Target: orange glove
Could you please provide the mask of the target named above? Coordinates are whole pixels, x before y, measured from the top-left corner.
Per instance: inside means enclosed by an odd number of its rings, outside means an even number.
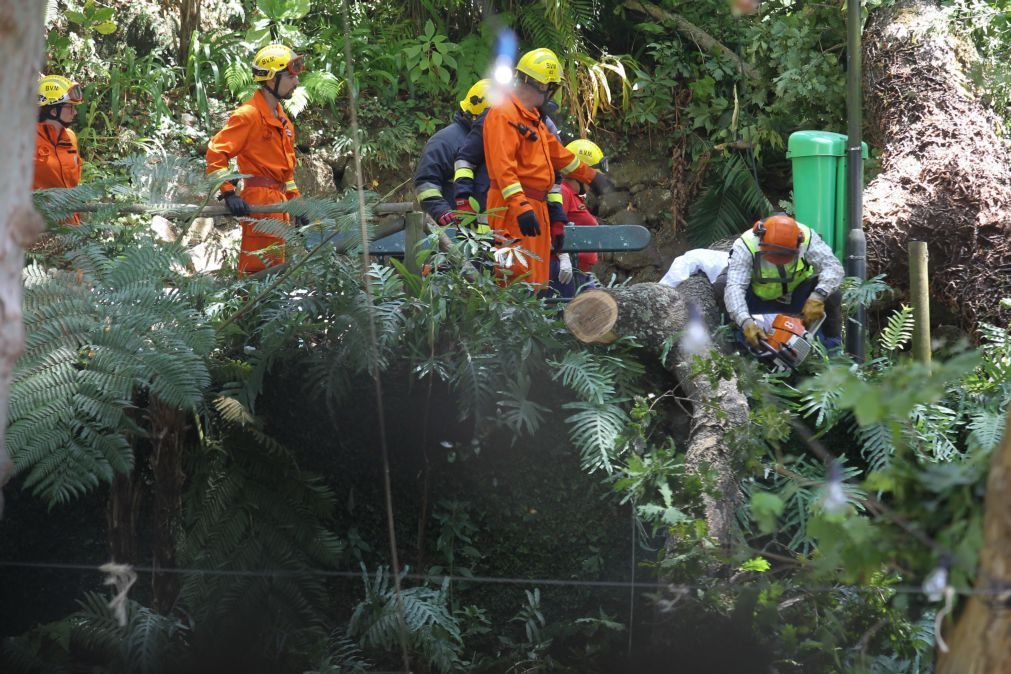
[[[804,324],[809,328],[817,322],[825,317],[825,310],[824,299],[818,294],[812,293],[805,303],[802,309],[802,316]]]
[[[742,331],[747,342],[754,348],[759,348],[759,339],[768,339],[768,336],[753,319],[748,318],[742,326]]]

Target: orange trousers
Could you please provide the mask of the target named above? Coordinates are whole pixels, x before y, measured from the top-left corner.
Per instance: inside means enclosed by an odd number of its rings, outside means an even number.
[[[257,220],[271,219],[288,222],[290,219],[288,213],[257,213],[241,220],[242,232],[241,248],[238,263],[238,270],[240,275],[256,272],[281,263],[285,261],[285,239],[255,229]],[[243,189],[240,196],[250,205],[262,205],[287,201],[285,192],[267,187],[248,187]]]
[[[520,280],[531,283],[539,288],[547,286],[550,275],[550,253],[551,243],[549,213],[546,203],[532,199],[527,199],[541,226],[541,233],[535,237],[522,236],[515,214],[507,207],[500,190],[493,188],[489,190],[486,209],[489,213],[489,226],[497,233],[503,244],[522,247],[523,261],[517,260],[509,268],[499,270],[509,272],[506,276],[508,283]],[[494,208],[507,208],[493,213]]]

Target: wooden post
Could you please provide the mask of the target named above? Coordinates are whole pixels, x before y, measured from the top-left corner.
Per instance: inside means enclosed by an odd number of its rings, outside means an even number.
[[[912,342],[913,353],[916,360],[929,366],[931,361],[930,311],[929,302],[928,251],[926,242],[918,241],[909,241],[909,272],[911,301],[913,309],[914,327]]]
[[[409,212],[405,217],[406,222],[405,231],[405,265],[409,271],[415,274],[421,273],[417,258],[417,247],[424,235],[424,224],[425,214],[417,211]]]
[[[949,640],[950,650],[939,655],[936,670],[937,674],[1011,674],[1011,543],[1011,431],[1010,415],[1001,444],[993,449],[984,504],[983,525],[983,541],[980,549],[979,564],[974,587],[980,593],[970,597]]]

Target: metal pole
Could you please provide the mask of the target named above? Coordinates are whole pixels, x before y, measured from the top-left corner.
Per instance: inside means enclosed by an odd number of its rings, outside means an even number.
[[[847,31],[847,206],[848,231],[845,266],[847,275],[866,280],[866,240],[862,224],[862,103],[861,0],[848,0]],[[859,305],[847,321],[846,348],[856,361],[862,362],[864,358],[864,332],[866,313],[864,305]]]
[[[909,270],[911,302],[913,307],[914,325],[912,340],[913,354],[916,360],[929,366],[931,362],[931,347],[928,258],[928,251],[926,242],[918,241],[909,241]]]

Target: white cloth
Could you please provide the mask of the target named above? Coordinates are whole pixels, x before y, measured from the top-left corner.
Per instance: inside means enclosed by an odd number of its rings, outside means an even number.
[[[715,282],[717,278],[727,266],[729,256],[727,252],[704,249],[693,249],[676,258],[665,275],[658,283],[675,288],[698,271],[704,271],[711,283]]]
[[[573,278],[573,268],[570,256],[568,253],[562,253],[558,255],[559,261],[559,268],[558,279],[560,283],[567,284],[571,282]]]

